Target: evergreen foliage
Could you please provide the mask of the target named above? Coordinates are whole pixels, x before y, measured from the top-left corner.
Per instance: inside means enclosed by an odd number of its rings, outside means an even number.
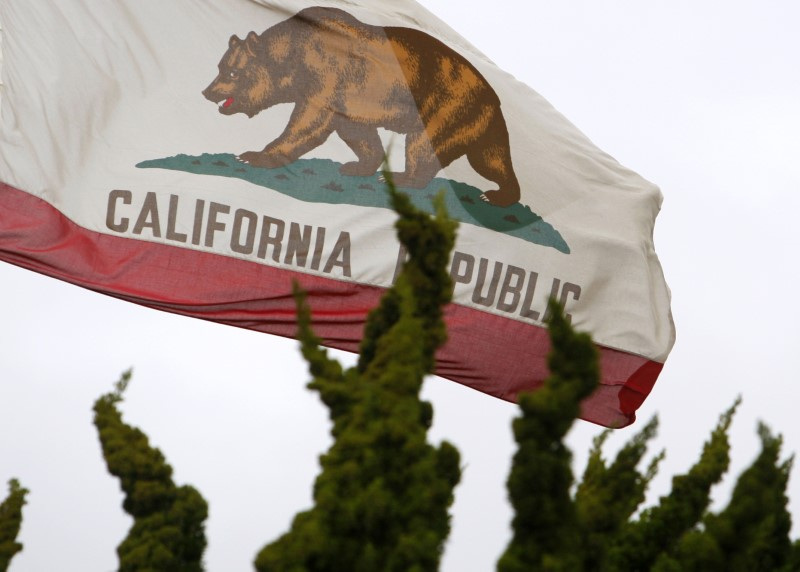
[[[0,505],[0,572],[6,572],[14,556],[23,549],[23,545],[16,541],[22,523],[22,508],[26,502],[25,498],[29,491],[21,486],[17,479],[10,479],[9,484],[9,494]]]
[[[549,328],[552,346],[548,361],[551,373],[539,390],[518,396],[521,415],[513,421],[513,432],[519,446],[513,460],[508,482],[509,499],[516,512],[512,522],[512,540],[498,563],[499,572],[520,572],[534,570],[554,570],[573,571],[580,568],[581,552],[575,548],[580,545],[577,511],[570,494],[573,478],[571,467],[571,453],[562,441],[580,411],[580,401],[594,390],[598,383],[599,375],[596,351],[588,334],[575,334],[555,302],[551,301]]]
[[[703,516],[710,502],[710,488],[720,480],[729,466],[729,451],[728,430],[739,399],[731,408],[721,415],[719,422],[704,446],[699,460],[686,474],[673,477],[671,493],[661,498],[659,504],[644,511],[639,520],[627,523],[609,550],[608,569],[614,571],[649,570],[660,556],[672,550],[683,535],[694,528]]]
[[[573,489],[572,456],[563,439],[580,413],[580,402],[594,391],[599,379],[598,355],[588,335],[574,332],[557,303],[550,300],[547,316],[552,349],[548,358],[550,374],[538,390],[519,395],[520,416],[512,422],[517,448],[506,486],[514,512],[511,541],[498,562],[498,572],[556,572],[800,572],[800,540],[790,542],[791,518],[786,491],[794,458],[780,460],[782,439],[760,423],[761,453],[738,478],[728,506],[719,513],[708,512],[711,490],[729,468],[729,427],[740,400],[721,415],[697,462],[686,473],[673,478],[671,492],[635,517],[665,452],[657,453],[642,472],[638,469],[659,426],[654,417],[608,463],[601,454],[609,429],[595,439],[581,480]],[[449,507],[461,475],[459,452],[447,441],[434,448],[426,439],[433,417],[432,406],[418,397],[424,377],[434,369],[436,351],[447,340],[442,309],[452,296],[452,282],[446,270],[457,224],[446,216],[442,197],[437,197],[435,218],[417,210],[406,196],[396,191],[387,173],[391,201],[399,217],[396,228],[409,257],[394,285],[368,317],[357,366],[346,370],[329,356],[312,330],[312,313],[301,290],[295,285],[301,350],[313,379],[307,386],[319,393],[330,414],[334,444],[320,459],[321,469],[313,488],[314,507],[296,515],[288,532],[258,552],[255,562],[257,572],[432,572],[438,569],[450,525]],[[194,487],[174,485],[171,467],[142,431],[124,423],[118,407],[132,375],[127,370],[111,391],[94,402],[94,421],[109,472],[120,480],[124,510],[133,517],[133,526],[118,548],[119,572],[202,572],[208,506]],[[8,496],[0,505],[0,572],[23,547],[17,542],[27,490],[12,478]]]
[[[596,357],[587,336],[573,332],[558,308],[551,303],[549,324],[552,346],[549,362],[551,373],[539,391],[519,397],[521,416],[514,420],[513,431],[519,446],[508,481],[509,498],[515,511],[512,539],[498,563],[499,572],[548,571],[626,572],[635,571],[675,572],[795,572],[800,570],[800,541],[789,541],[791,522],[786,491],[793,459],[780,461],[781,437],[774,437],[764,424],[759,426],[762,450],[755,462],[740,475],[727,508],[716,514],[708,512],[711,487],[720,481],[729,465],[728,431],[739,400],[721,416],[699,458],[687,473],[673,478],[671,491],[654,506],[644,510],[638,518],[633,518],[665,453],[656,454],[642,473],[638,468],[659,425],[655,417],[620,450],[610,465],[602,457],[602,447],[610,432],[606,430],[595,439],[584,474],[572,494],[571,456],[562,441],[579,411],[579,401],[591,392],[597,381]]]
[[[785,566],[784,565],[784,570],[790,572],[800,571],[800,538],[793,543],[793,544]]]
[[[790,562],[792,547],[790,540],[791,517],[787,509],[786,489],[793,460],[779,461],[782,438],[773,436],[765,425],[760,424],[758,431],[761,441],[761,452],[752,465],[739,476],[728,506],[718,514],[709,514],[705,517],[702,528],[692,530],[683,536],[673,554],[663,554],[654,569],[661,570],[740,572],[772,572],[780,570],[799,570],[796,562],[793,568]]]
[[[131,376],[130,370],[123,374],[112,393],[101,396],[94,404],[94,423],[98,431],[103,455],[110,473],[119,479],[124,496],[123,509],[135,519],[128,535],[117,548],[120,572],[199,572],[203,570],[202,558],[206,545],[204,523],[208,513],[207,503],[192,486],[177,487],[172,479],[172,469],[159,450],[150,446],[147,436],[140,430],[124,423],[118,407]]]
[[[794,458],[780,460],[782,439],[760,423],[761,453],[738,478],[728,506],[719,513],[708,512],[711,488],[719,482],[729,465],[728,431],[739,401],[721,415],[698,460],[687,473],[673,478],[671,492],[635,517],[665,452],[655,455],[643,472],[638,469],[658,428],[658,418],[651,419],[608,463],[601,452],[610,431],[603,431],[595,440],[581,481],[573,489],[572,456],[563,439],[580,413],[580,402],[595,390],[599,377],[597,353],[588,335],[574,332],[557,303],[550,301],[547,316],[552,349],[548,359],[550,374],[537,391],[519,395],[520,415],[512,424],[518,446],[507,483],[513,509],[512,539],[498,563],[499,572],[553,571],[572,572],[800,572],[800,540],[790,541],[791,519],[786,491]],[[436,351],[447,338],[441,311],[452,295],[452,283],[446,269],[457,225],[446,217],[442,200],[437,200],[435,218],[417,210],[389,181],[390,198],[398,214],[397,233],[410,256],[395,284],[368,317],[357,366],[346,370],[329,356],[311,330],[312,314],[300,289],[295,284],[300,344],[313,380],[307,386],[319,393],[330,414],[334,444],[320,459],[322,470],[313,487],[314,507],[296,516],[288,532],[259,552],[254,565],[259,572],[425,572],[437,570],[450,526],[449,507],[461,475],[458,450],[445,441],[437,449],[426,442],[434,411],[418,397],[424,377],[434,368]],[[127,370],[109,393],[94,402],[94,420],[109,473],[119,478],[124,497],[123,507],[135,522],[118,549],[120,572],[202,572],[207,502],[191,486],[175,486],[171,467],[142,431],[124,423],[118,407],[132,375]],[[12,478],[8,496],[0,505],[0,572],[23,547],[17,542],[27,490]]]
[[[446,339],[442,308],[452,295],[452,284],[446,268],[457,225],[446,217],[442,201],[438,199],[435,218],[415,210],[406,196],[397,192],[388,180],[392,203],[400,218],[396,225],[400,241],[404,244],[410,256],[395,284],[368,317],[358,365],[347,370],[329,357],[311,330],[311,311],[296,287],[300,344],[313,378],[308,388],[318,391],[330,414],[334,444],[320,459],[322,470],[313,487],[314,507],[296,516],[289,532],[261,550],[254,563],[258,571],[301,572],[377,572],[417,572],[437,570],[450,525],[448,509],[453,499],[453,490],[460,479],[459,452],[446,441],[436,448],[427,443],[427,431],[432,421],[432,406],[418,398],[424,376],[433,369],[435,351]]]
[[[664,457],[663,451],[652,460],[644,474],[640,473],[637,467],[647,450],[647,443],[655,436],[659,420],[655,417],[621,449],[613,463],[608,467],[602,456],[602,447],[611,430],[606,430],[595,439],[584,474],[575,494],[575,502],[578,515],[578,526],[582,529],[584,537],[583,563],[586,570],[602,570],[607,558],[607,549],[617,537],[630,518],[644,500],[647,487],[657,471],[658,465]]]

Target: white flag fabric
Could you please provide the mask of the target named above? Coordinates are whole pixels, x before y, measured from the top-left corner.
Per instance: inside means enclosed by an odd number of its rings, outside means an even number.
[[[380,169],[386,153],[396,182],[419,208],[432,211],[431,198],[443,191],[449,215],[461,222],[450,271],[455,283],[453,303],[445,310],[450,340],[437,356],[437,374],[506,400],[539,386],[547,373],[546,304],[551,295],[561,301],[576,328],[591,334],[601,353],[601,388],[583,404],[583,418],[608,426],[629,425],[654,383],[674,342],[669,293],[653,246],[652,231],[661,200],[660,190],[601,151],[533,90],[502,71],[439,20],[412,0],[273,2],[246,0],[117,0],[113,2],[1,0],[2,70],[0,93],[0,259],[107,294],[163,310],[285,336],[296,334],[290,281],[297,279],[308,292],[316,332],[328,346],[357,351],[366,314],[392,282],[403,259]]]

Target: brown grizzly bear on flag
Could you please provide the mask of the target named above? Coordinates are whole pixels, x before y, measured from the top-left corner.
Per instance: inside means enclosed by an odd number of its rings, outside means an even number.
[[[296,104],[284,132],[261,151],[250,151],[240,154],[238,160],[256,167],[277,168],[293,162],[335,133],[352,149],[358,160],[341,165],[340,173],[353,176],[371,176],[379,169],[385,153],[378,133],[378,127],[405,134],[405,172],[392,174],[399,187],[424,188],[441,169],[465,154],[474,171],[498,185],[498,189],[484,192],[482,198],[493,205],[508,206],[519,201],[520,189],[512,166],[507,129],[496,93],[475,67],[455,51],[429,35],[411,28],[368,26],[342,10],[318,7],[303,10],[259,35],[251,31],[244,40],[231,36],[228,49],[220,61],[218,77],[202,92],[205,97],[219,105],[220,114],[244,113],[250,117],[278,103]]]

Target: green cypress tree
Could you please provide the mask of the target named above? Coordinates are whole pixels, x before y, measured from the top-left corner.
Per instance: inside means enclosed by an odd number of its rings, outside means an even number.
[[[664,457],[663,451],[652,460],[644,474],[638,472],[637,467],[647,450],[647,444],[655,436],[659,420],[655,417],[620,450],[612,464],[607,466],[602,456],[602,447],[611,430],[604,431],[595,439],[584,474],[575,494],[575,502],[578,518],[578,525],[583,534],[583,570],[602,570],[606,557],[607,548],[613,541],[645,498],[647,487],[657,471],[658,465]]]
[[[762,451],[751,466],[739,476],[729,505],[718,515],[709,515],[705,520],[705,529],[716,541],[726,558],[725,570],[732,572],[752,572],[777,570],[788,559],[791,549],[789,535],[791,528],[791,516],[787,509],[788,500],[786,491],[793,458],[780,462],[782,438],[773,436],[766,425],[759,424],[758,433],[761,440]]]
[[[792,464],[792,458],[780,463],[781,438],[773,436],[765,425],[760,424],[758,430],[761,441],[761,452],[752,464],[739,476],[730,501],[726,508],[718,514],[709,514],[705,517],[702,528],[691,531],[684,536],[673,554],[663,555],[659,562],[661,569],[712,572],[770,572],[780,570],[790,564],[792,546],[789,537],[791,526],[791,516],[787,509],[786,489]]]
[[[9,484],[9,494],[0,505],[0,572],[5,572],[14,556],[23,549],[23,545],[16,541],[22,521],[22,508],[26,502],[25,498],[29,491],[21,486],[17,479],[10,479]]]
[[[122,375],[113,392],[100,397],[94,404],[94,423],[98,431],[102,450],[109,472],[118,478],[125,496],[122,508],[135,519],[128,535],[117,548],[120,572],[199,572],[203,570],[202,558],[206,545],[204,525],[208,513],[207,504],[200,494],[191,486],[176,486],[172,479],[172,469],[159,450],[150,446],[147,436],[140,430],[124,423],[118,407],[131,376],[130,370]]]
[[[397,281],[368,317],[358,365],[345,371],[338,362],[329,358],[310,329],[311,313],[301,293],[297,292],[299,333],[302,351],[313,379],[308,386],[319,393],[330,414],[334,444],[320,459],[322,471],[314,483],[314,508],[296,515],[289,532],[261,550],[254,563],[258,571],[405,572],[436,571],[450,526],[448,509],[453,499],[453,490],[460,479],[458,450],[445,441],[437,449],[427,443],[427,431],[432,421],[432,406],[418,398],[424,376],[432,370],[435,350],[445,341],[446,334],[441,310],[452,294],[452,284],[446,268],[457,225],[446,217],[441,199],[436,201],[437,215],[433,218],[414,209],[407,197],[397,192],[388,180],[392,204],[399,215],[397,226],[399,239],[411,255]]]
[[[519,445],[508,481],[509,496],[515,511],[512,539],[497,565],[500,572],[539,570],[622,572],[651,570],[657,572],[771,570],[785,572],[800,570],[800,541],[790,543],[791,518],[787,510],[786,488],[793,459],[779,462],[781,439],[772,436],[765,426],[758,428],[762,443],[762,454],[739,478],[730,505],[720,514],[707,514],[711,487],[721,479],[729,464],[728,430],[739,400],[721,416],[697,463],[685,474],[674,478],[671,492],[631,521],[665,453],[656,455],[643,473],[637,468],[657,430],[657,419],[652,420],[621,449],[611,465],[602,458],[602,447],[610,432],[606,431],[596,438],[582,479],[571,496],[572,478],[569,453],[562,440],[579,412],[579,402],[592,391],[597,379],[597,361],[588,336],[574,333],[564,319],[559,308],[551,303],[550,333],[553,347],[549,360],[551,374],[538,392],[520,396],[521,417],[514,420],[514,435]]]
[[[659,504],[644,511],[638,520],[627,523],[609,548],[607,565],[605,569],[613,571],[649,570],[663,553],[669,553],[676,546],[683,535],[694,528],[703,516],[709,504],[711,487],[719,481],[727,469],[729,462],[729,451],[728,430],[734,413],[739,403],[738,401],[722,415],[709,440],[705,443],[699,460],[686,474],[673,477],[671,493],[661,498]]]
[[[792,547],[786,563],[783,569],[783,572],[795,572],[800,570],[800,538],[792,544]]]
[[[522,415],[513,421],[513,432],[518,445],[508,480],[509,499],[516,512],[512,522],[513,537],[498,563],[499,572],[520,572],[534,570],[560,570],[572,572],[581,568],[582,553],[577,548],[581,545],[576,507],[570,494],[573,478],[571,467],[571,453],[562,440],[580,412],[580,402],[596,388],[599,378],[597,354],[588,335],[574,332],[556,303],[551,301],[549,329],[553,349],[547,359],[551,374],[538,391],[519,395],[519,405]]]

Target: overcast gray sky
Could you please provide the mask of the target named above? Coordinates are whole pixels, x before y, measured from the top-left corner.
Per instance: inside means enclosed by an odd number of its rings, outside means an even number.
[[[661,187],[665,202],[655,230],[655,243],[672,293],[678,341],[654,390],[640,411],[640,421],[659,413],[662,428],[652,450],[667,449],[667,458],[650,490],[649,503],[668,490],[671,476],[689,467],[721,411],[742,394],[744,401],[732,427],[732,471],[715,493],[715,508],[724,506],[733,478],[757,454],[756,422],[761,418],[785,437],[785,456],[800,450],[800,427],[796,420],[800,313],[797,220],[800,204],[800,77],[798,70],[800,5],[790,1],[665,2],[424,0],[424,4],[499,65],[539,92],[604,150]],[[131,523],[122,511],[118,482],[106,473],[91,420],[91,404],[131,365],[136,371],[123,408],[128,421],[141,427],[174,465],[176,481],[195,485],[210,502],[208,571],[249,570],[256,550],[286,530],[294,513],[308,507],[319,454],[329,445],[327,411],[305,387],[307,375],[295,342],[141,308],[0,263],[0,482],[16,475],[31,490],[21,537],[26,549],[13,561],[12,572],[114,570],[115,549]],[[491,570],[508,539],[510,512],[503,487],[514,448],[509,427],[516,407],[438,378],[430,378],[423,391],[436,409],[432,440],[448,439],[460,448],[465,469],[453,511],[453,529],[442,566],[448,572]],[[581,421],[570,435],[579,472],[598,427]],[[791,509],[800,521],[800,476],[790,482]],[[608,446],[613,451],[633,430],[618,430]]]

